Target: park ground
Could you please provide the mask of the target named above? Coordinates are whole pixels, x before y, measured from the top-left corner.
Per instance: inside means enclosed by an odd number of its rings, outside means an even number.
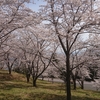
[[[10,75],[6,72],[8,71],[0,71],[0,100],[66,100],[66,96],[65,87],[63,83],[58,83],[54,82],[54,83],[46,81],[38,80],[37,83],[37,87],[32,87],[32,81],[31,79],[29,83],[26,82],[26,79],[24,75],[13,72],[12,75]],[[78,90],[72,90],[72,100],[100,100],[100,92],[87,90],[82,90],[79,88],[76,89]]]

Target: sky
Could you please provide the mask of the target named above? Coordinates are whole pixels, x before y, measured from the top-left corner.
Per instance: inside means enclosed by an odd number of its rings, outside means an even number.
[[[46,3],[42,0],[34,0],[34,3],[30,3],[26,4],[26,6],[34,11],[38,12],[38,11],[40,7],[38,6],[43,5]]]

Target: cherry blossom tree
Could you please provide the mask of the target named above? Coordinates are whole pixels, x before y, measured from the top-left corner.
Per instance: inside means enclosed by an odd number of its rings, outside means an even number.
[[[15,48],[15,45],[16,41],[15,43],[16,37],[16,36],[12,34],[10,34],[9,39],[8,37],[7,42],[6,40],[2,47],[3,56],[2,57],[2,61],[4,62],[8,69],[10,75],[12,71],[12,69],[14,66],[17,60],[19,55],[18,55],[17,51],[18,52],[17,48]]]
[[[30,2],[28,1],[30,0],[1,0],[0,3],[0,20],[1,18],[0,23],[0,57],[2,62],[2,57],[4,56],[3,49],[6,45],[7,47],[6,43],[8,40],[11,34],[13,34],[17,33],[18,30],[26,27],[35,22],[32,20],[36,18],[36,14],[31,10],[26,7],[25,4],[26,3]]]
[[[64,54],[65,52],[66,60],[66,86],[67,96],[67,100],[71,100],[71,95],[70,78],[71,74],[70,57],[70,52],[74,44],[77,40],[78,36],[83,33],[93,33],[97,31],[96,27],[99,27],[99,17],[97,11],[99,7],[96,6],[96,10],[93,6],[92,8],[91,1],[83,0],[84,1],[78,0],[44,0],[47,1],[47,5],[42,9],[42,12],[41,12],[44,19],[44,20],[48,20],[49,27],[55,31],[54,33],[55,33],[58,38],[59,41],[62,47]],[[95,3],[93,2],[92,2],[93,4]],[[98,17],[95,17],[96,16]]]
[[[29,18],[32,19],[30,16],[30,15],[32,12],[31,10],[25,7],[25,2],[28,2],[28,0],[19,0],[21,1],[17,0],[1,0],[0,5],[0,20],[1,18],[0,23],[0,27],[1,25],[0,30],[0,40],[2,39],[1,43],[3,42],[3,38],[5,37],[7,38],[6,36],[10,33],[19,28],[22,28],[27,26],[30,22]]]
[[[22,53],[23,57],[22,55],[22,61],[26,66],[27,69],[30,69],[30,73],[32,76],[33,82],[33,86],[37,87],[36,82],[39,76],[41,76],[45,70],[49,67],[50,64],[55,51],[56,51],[56,49],[57,47],[52,44],[54,36],[52,39],[52,35],[51,37],[49,33],[48,35],[49,31],[49,30],[45,28],[46,27],[41,25],[37,25],[33,27],[31,26],[27,28],[23,31],[22,30],[22,35],[20,35],[19,40],[18,38],[19,44],[17,45],[19,49],[20,50],[24,53]]]
[[[97,74],[99,70],[98,71],[99,67],[99,63],[100,59],[99,53],[100,53],[99,47],[100,49],[100,41],[99,43],[100,35],[99,34],[95,34],[90,36],[88,41],[88,45],[90,45],[90,46],[87,51],[87,56],[88,54],[89,59],[92,59],[88,62],[89,70],[90,70],[92,79],[94,80],[95,77],[96,79],[97,75]]]
[[[71,78],[73,81],[74,82],[70,81],[73,83],[74,89],[76,89],[76,85],[77,77],[80,77],[80,80],[78,81],[81,87],[83,87],[82,83],[81,85],[83,79],[84,82],[85,78],[86,77],[89,75],[88,69],[87,71],[88,67],[88,66],[86,67],[87,62],[90,60],[89,57],[88,58],[86,51],[87,53],[87,45],[83,43],[86,42],[81,40],[83,39],[79,38],[75,43],[72,49],[71,48],[70,56],[70,60],[71,74]],[[65,82],[66,78],[66,73],[65,66],[66,66],[65,62],[66,62],[64,53],[59,52],[61,53],[60,54],[58,53],[55,54],[53,62],[52,61],[53,65],[58,69],[56,70],[58,73],[59,78],[63,80],[65,83],[66,81]],[[83,72],[83,68],[84,70],[84,75]]]

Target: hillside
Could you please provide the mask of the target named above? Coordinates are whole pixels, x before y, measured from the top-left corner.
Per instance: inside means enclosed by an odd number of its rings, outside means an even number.
[[[7,71],[0,71],[0,100],[66,100],[66,96],[64,84],[58,83],[53,83],[45,81],[38,80],[37,83],[38,87],[37,88],[33,87],[32,86],[32,81],[28,83],[27,84],[26,79],[24,75],[13,72],[12,75],[9,75]],[[81,90],[82,89],[78,89],[76,90],[72,90],[72,100],[100,100],[100,92],[91,91]]]
[[[23,81],[21,80],[25,81],[25,76],[23,74],[15,73],[17,72],[12,72],[11,76],[9,73],[8,75],[8,71],[4,70],[0,70],[0,80],[3,81],[18,80],[21,81],[19,80]]]

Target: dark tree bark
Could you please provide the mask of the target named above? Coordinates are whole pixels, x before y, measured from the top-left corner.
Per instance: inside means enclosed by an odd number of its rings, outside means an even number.
[[[76,90],[76,72],[74,76],[73,72],[71,75],[72,76],[73,84],[73,89]]]
[[[33,80],[33,87],[37,87],[36,82],[36,80]]]
[[[27,82],[28,84],[30,79],[30,74],[26,74]]]
[[[66,70],[67,74],[66,79],[66,86],[67,90],[66,88],[67,96],[67,100],[71,100],[71,89],[70,76],[70,61],[69,60],[70,56],[68,51],[67,50],[66,61]]]
[[[73,89],[76,90],[76,79],[74,77],[73,82]]]
[[[12,71],[10,70],[12,70],[9,66],[8,69],[10,75]]]
[[[76,90],[76,80],[74,80],[73,85],[74,83],[74,88],[72,89]]]
[[[33,87],[37,87],[37,83],[36,85],[37,78],[34,78],[34,75],[33,77]]]
[[[81,80],[81,89],[84,89],[84,80]]]

